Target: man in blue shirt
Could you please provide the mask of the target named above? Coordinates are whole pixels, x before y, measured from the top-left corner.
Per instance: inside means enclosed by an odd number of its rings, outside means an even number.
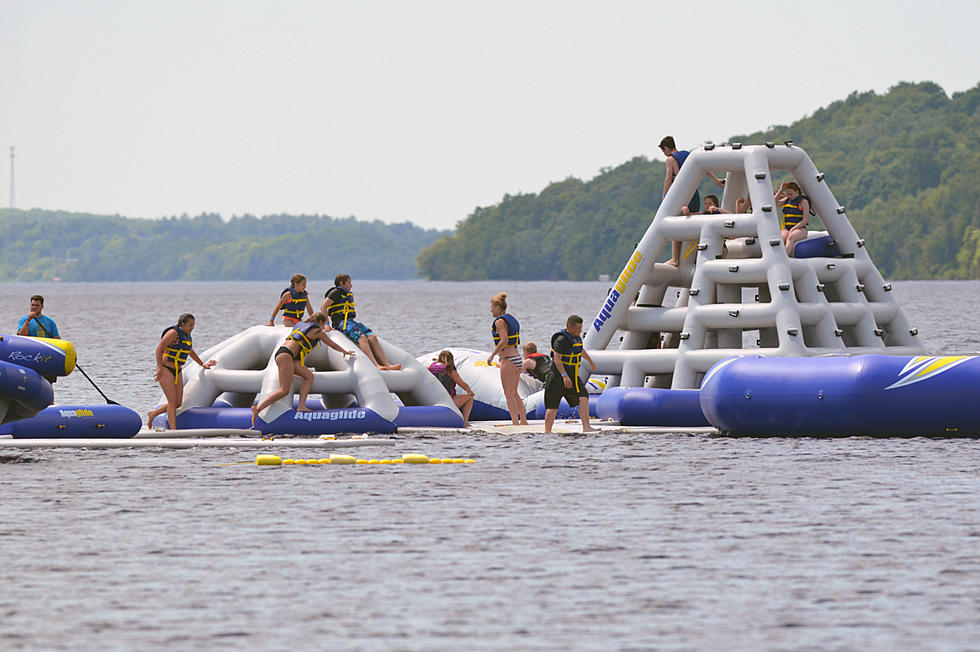
[[[39,295],[33,295],[30,301],[30,312],[19,320],[17,334],[22,336],[43,337],[57,339],[61,339],[56,323],[49,317],[42,315],[44,300],[43,296]]]

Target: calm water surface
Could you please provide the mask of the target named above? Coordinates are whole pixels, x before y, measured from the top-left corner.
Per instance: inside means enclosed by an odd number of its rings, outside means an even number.
[[[977,440],[749,439],[681,435],[422,435],[398,435],[396,447],[357,450],[358,455],[380,457],[412,452],[477,459],[474,465],[407,467],[291,467],[219,466],[254,459],[254,450],[5,450],[0,456],[0,644],[5,649],[621,649],[980,650],[980,445]],[[0,309],[10,333],[34,292],[46,295],[46,311],[77,346],[81,366],[109,397],[143,412],[157,400],[152,353],[161,330],[185,310],[198,315],[194,338],[198,352],[267,317],[285,283],[155,284],[0,284]],[[375,330],[417,355],[451,345],[488,348],[488,297],[503,289],[529,338],[544,342],[572,311],[591,319],[609,284],[357,282],[358,311]],[[968,353],[980,350],[980,282],[895,282],[895,294],[931,352]],[[102,399],[80,374],[55,385],[58,403],[99,403]],[[310,286],[319,297],[331,284],[316,281]]]

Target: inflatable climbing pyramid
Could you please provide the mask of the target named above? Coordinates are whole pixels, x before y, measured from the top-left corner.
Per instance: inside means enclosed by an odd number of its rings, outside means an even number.
[[[609,375],[609,386],[697,389],[705,372],[715,363],[735,355],[800,356],[853,353],[922,354],[916,328],[911,327],[840,204],[807,154],[789,140],[786,144],[706,146],[691,153],[586,334],[584,343],[598,367],[595,373]],[[774,201],[774,172],[779,179],[789,172],[800,186],[827,232],[811,232],[790,257],[782,244],[780,212]],[[734,211],[737,198],[750,197],[753,212],[682,216],[681,212],[707,172],[726,174],[721,209]],[[655,262],[670,241],[682,241],[682,258],[678,267]]]

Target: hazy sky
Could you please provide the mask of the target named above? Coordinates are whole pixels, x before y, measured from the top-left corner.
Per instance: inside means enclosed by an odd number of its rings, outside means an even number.
[[[807,2],[495,0],[491,1],[173,0],[0,0],[0,187],[8,189],[10,145],[16,146],[16,206],[148,217],[208,211],[223,214],[319,213],[451,228],[476,207],[497,203],[505,193],[534,192],[569,175],[585,179],[636,156],[660,157],[656,144],[668,133],[685,147],[793,121],[856,90],[883,92],[899,81],[936,81],[951,95],[980,83],[980,1]]]

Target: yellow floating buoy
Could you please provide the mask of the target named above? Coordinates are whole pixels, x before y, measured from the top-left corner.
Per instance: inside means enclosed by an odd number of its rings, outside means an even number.
[[[256,465],[280,465],[284,462],[279,456],[268,454],[261,454],[256,456]]]
[[[356,460],[356,464],[369,464],[369,461],[366,459],[361,458],[363,459],[358,459]]]
[[[468,463],[467,464],[471,463],[475,463],[475,461],[476,460],[467,458],[468,459],[464,459],[464,463]]]
[[[404,460],[395,458],[396,459],[391,459],[390,462],[392,464],[403,464],[404,462]]]
[[[306,464],[315,465],[321,464],[320,463],[319,459],[308,459]]]
[[[380,464],[391,464],[392,462],[392,460],[388,459],[382,459],[377,461]]]
[[[430,464],[440,464],[444,461],[440,458],[430,458],[429,461]]]
[[[294,459],[286,458],[282,460],[282,464],[285,465],[291,465],[296,463]]]
[[[331,464],[355,464],[356,462],[355,458],[349,455],[333,454],[330,457]]]
[[[466,462],[466,460],[462,458],[454,458],[452,461],[452,463],[461,464]]]
[[[431,463],[427,455],[421,454],[404,454],[401,461],[404,463],[417,464],[422,464]]]
[[[320,458],[319,461],[320,464],[330,464],[331,462],[332,461],[328,458]]]
[[[381,462],[381,460],[375,459],[371,459],[366,462],[369,464],[380,464]]]

